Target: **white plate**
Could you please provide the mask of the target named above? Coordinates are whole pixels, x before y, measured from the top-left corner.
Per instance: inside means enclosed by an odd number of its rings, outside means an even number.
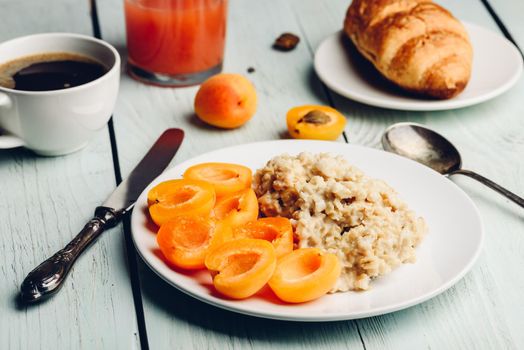
[[[178,289],[200,300],[228,310],[260,317],[296,321],[327,321],[352,319],[382,314],[402,309],[422,302],[444,291],[458,281],[472,266],[480,251],[483,238],[483,230],[479,214],[471,199],[451,181],[430,169],[412,161],[383,151],[333,142],[313,141],[281,140],[240,145],[207,153],[184,162],[168,170],[156,179],[140,196],[132,216],[132,235],[136,248],[144,260],[159,276]],[[255,296],[245,300],[237,301],[220,298],[213,290],[211,276],[205,271],[186,274],[172,270],[164,261],[156,243],[156,237],[147,215],[147,193],[150,188],[161,181],[181,177],[185,169],[194,164],[205,162],[230,162],[243,164],[254,170],[264,166],[269,159],[283,152],[297,154],[302,151],[325,152],[342,155],[369,175],[386,181],[398,191],[400,195],[415,212],[425,218],[429,227],[429,233],[417,250],[417,263],[401,265],[391,273],[372,282],[372,289],[365,292],[351,292],[326,295],[315,301],[296,305],[285,304],[273,299],[268,301],[269,292],[265,297]]]
[[[521,75],[523,64],[521,55],[512,43],[500,35],[474,24],[464,23],[470,37],[474,51],[472,74],[470,81],[466,88],[460,95],[448,100],[432,100],[413,97],[406,94],[380,75],[373,65],[362,57],[342,32],[335,33],[325,39],[318,48],[315,54],[314,64],[316,72],[322,81],[331,89],[341,95],[362,103],[378,107],[403,110],[415,110],[424,111],[454,109],[473,105],[493,98],[503,93],[513,86]]]

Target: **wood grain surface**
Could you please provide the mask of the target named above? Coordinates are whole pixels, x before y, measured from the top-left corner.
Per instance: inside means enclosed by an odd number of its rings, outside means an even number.
[[[509,92],[491,101],[464,109],[438,112],[408,112],[380,109],[353,102],[327,90],[317,78],[312,65],[315,50],[325,37],[340,29],[349,1],[287,0],[260,1],[248,0],[230,0],[225,71],[245,74],[256,86],[259,98],[259,109],[253,120],[238,130],[225,131],[206,126],[193,116],[193,99],[197,88],[170,89],[145,86],[123,75],[114,120],[120,165],[124,178],[160,133],[168,127],[182,127],[186,132],[186,140],[175,159],[177,163],[205,152],[240,143],[286,138],[285,113],[292,106],[309,103],[331,104],[348,117],[346,132],[349,142],[379,148],[381,134],[388,125],[402,121],[413,121],[426,124],[447,136],[462,153],[465,168],[474,170],[524,196],[524,129],[523,78]],[[423,304],[391,314],[354,321],[323,323],[299,323],[265,320],[224,311],[200,302],[167,285],[140,260],[138,268],[149,348],[155,349],[474,349],[524,349],[522,292],[524,288],[524,210],[472,180],[454,176],[453,180],[470,195],[480,210],[486,230],[485,247],[473,270],[449,290]],[[0,191],[4,200],[0,202],[0,275],[6,281],[0,288],[0,348],[132,348],[140,346],[121,230],[107,232],[75,268],[61,295],[36,308],[19,308],[14,301],[15,292],[26,273],[37,263],[69,240],[114,186],[115,180],[107,130],[103,130],[85,150],[69,156],[56,158],[39,158],[25,151],[0,151]],[[0,0],[1,40],[34,32],[54,31],[91,32],[86,3],[69,0],[53,0],[44,4],[35,0],[20,2]],[[123,4],[121,0],[98,1],[98,11],[103,37],[118,48],[124,60],[126,55]],[[495,22],[480,0],[438,1],[460,18],[501,33]],[[516,1],[490,0],[492,6],[520,45],[524,47],[524,28],[521,20],[522,4]],[[298,34],[302,40],[294,51],[283,53],[271,49],[273,39],[286,30]],[[32,19],[26,24],[9,14],[25,12]],[[254,73],[246,73],[249,67],[256,68]]]
[[[512,38],[519,47],[522,54],[522,47],[524,44],[524,23],[521,19],[521,15],[524,10],[524,2],[520,1],[488,0],[481,0],[494,19],[499,19],[507,31],[509,36]]]
[[[447,292],[422,305],[389,315],[361,320],[357,322],[367,349],[398,348],[469,348],[473,349],[516,348],[524,346],[522,328],[524,324],[520,317],[524,310],[524,306],[517,296],[524,286],[524,278],[517,277],[524,262],[522,247],[524,242],[523,211],[507,200],[472,180],[453,177],[455,181],[474,199],[482,214],[487,234],[483,253],[471,273]],[[385,127],[394,122],[413,121],[425,124],[446,135],[460,150],[466,167],[479,172],[524,196],[524,185],[522,181],[524,145],[522,112],[524,108],[519,98],[524,92],[524,82],[521,78],[517,85],[505,95],[480,105],[458,110],[439,112],[402,112],[368,107],[334,95],[333,100],[336,107],[349,117],[347,133],[349,141],[379,148],[380,135]],[[312,39],[310,47],[316,47],[328,33],[337,30],[339,21],[312,21],[313,16],[324,18],[342,18],[346,5],[339,2],[333,2],[328,6],[312,1],[301,2],[300,11],[311,14],[309,18],[304,15],[296,17],[304,20],[302,27],[308,32],[307,37]],[[480,1],[437,1],[453,12],[459,18],[499,32],[494,21]],[[520,7],[512,1],[502,2],[511,10]],[[325,29],[327,23],[332,23],[331,30]]]
[[[522,130],[520,95],[524,88],[522,80],[512,91],[492,101],[466,109],[440,112],[407,112],[379,109],[352,102],[325,90],[313,71],[312,62],[314,51],[324,37],[340,29],[347,3],[343,1],[275,1],[270,3],[238,0],[230,2],[225,71],[244,73],[255,83],[260,97],[260,107],[255,118],[243,128],[232,131],[222,131],[207,127],[194,118],[192,105],[196,88],[162,89],[137,84],[127,77],[123,77],[121,98],[116,111],[115,126],[124,174],[138,158],[139,150],[166,127],[177,126],[185,129],[189,135],[176,161],[227,145],[285,137],[284,115],[289,107],[305,103],[332,103],[348,117],[347,134],[351,142],[378,148],[382,131],[391,123],[409,120],[427,124],[449,137],[462,152],[465,165],[481,172],[513,190],[524,193],[524,189],[518,175],[522,173],[522,139],[517,130]],[[516,277],[523,258],[516,251],[515,245],[522,245],[522,212],[511,203],[470,180],[453,179],[471,195],[481,210],[488,234],[485,250],[472,272],[450,290],[424,304],[393,314],[356,321],[321,324],[299,324],[262,320],[230,313],[205,305],[171,288],[141,263],[140,270],[149,343],[152,348],[303,348],[364,348],[368,349],[397,348],[513,348],[524,345],[522,335],[516,330],[523,325],[517,318],[522,312],[516,292],[523,286],[524,278]],[[118,47],[126,47],[121,3],[115,0],[100,3],[100,16],[104,37]],[[498,31],[496,24],[479,1],[468,0],[459,2],[447,1],[440,2],[460,18]],[[273,39],[286,30],[301,35],[302,41],[294,52],[287,53],[276,52],[270,49]],[[246,73],[247,67],[255,67],[253,75]],[[500,260],[501,253],[506,257],[505,261]]]
[[[115,186],[115,180],[109,139],[107,129],[102,129],[84,150],[67,156],[50,158],[40,157],[24,150],[0,150],[0,306],[0,349],[130,349],[138,347],[138,334],[121,230],[115,229],[106,232],[100,239],[77,263],[59,294],[42,304],[28,307],[19,304],[16,299],[20,284],[29,271],[67,243],[93,215],[94,208],[102,202]],[[91,22],[86,1],[56,0],[45,2],[36,0],[18,1],[2,1],[0,3],[0,41],[33,33],[60,31],[91,34]]]

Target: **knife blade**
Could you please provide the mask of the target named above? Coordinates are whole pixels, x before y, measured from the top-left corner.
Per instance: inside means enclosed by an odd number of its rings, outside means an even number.
[[[134,204],[138,197],[151,181],[159,175],[164,170],[176,153],[182,143],[184,136],[183,130],[174,128],[165,131],[159,138],[126,179],[118,186],[103,204],[103,206],[115,209],[125,209]]]
[[[116,226],[133,207],[138,197],[151,181],[159,175],[168,165],[178,150],[184,138],[184,132],[180,129],[173,128],[165,131],[129,175],[111,194],[103,204],[95,209],[95,215],[73,239],[70,243],[43,262],[30,272],[21,284],[20,293],[22,302],[29,303],[40,301],[58,292],[76,260],[96,238],[107,229]]]

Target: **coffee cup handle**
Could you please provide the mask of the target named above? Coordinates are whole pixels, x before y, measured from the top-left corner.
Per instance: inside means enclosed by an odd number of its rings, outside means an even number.
[[[10,134],[6,134],[3,130],[0,129],[0,149],[6,149],[19,147],[24,145],[24,141],[18,137]],[[7,94],[0,92],[0,117],[2,109],[6,108],[10,108],[12,104],[11,100]]]

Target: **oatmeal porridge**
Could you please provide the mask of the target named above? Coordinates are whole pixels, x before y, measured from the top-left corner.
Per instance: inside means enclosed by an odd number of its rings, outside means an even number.
[[[343,268],[341,275],[331,292],[354,290],[368,290],[372,279],[387,274],[399,264],[415,262],[415,249],[421,241],[427,230],[424,219],[416,216],[398,196],[394,190],[384,182],[367,176],[340,156],[325,154],[302,153],[297,156],[281,155],[270,160],[265,167],[256,172],[253,185],[259,201],[260,210],[267,216],[283,216],[291,219],[298,242],[298,247],[317,247],[338,256]]]

